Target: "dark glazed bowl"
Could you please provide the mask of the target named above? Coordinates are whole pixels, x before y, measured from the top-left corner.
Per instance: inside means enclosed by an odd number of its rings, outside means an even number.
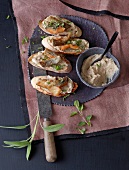
[[[95,54],[102,54],[104,50],[103,48],[96,47],[92,47],[94,48],[91,48],[87,50],[81,54],[79,56],[76,62],[76,70],[79,77],[82,82],[86,85],[92,88],[96,88],[94,89],[100,88],[104,88],[108,86],[114,82],[118,77],[120,73],[120,65],[118,61],[110,52],[106,53],[106,55],[108,58],[112,58],[115,63],[117,66],[119,70],[115,73],[111,81],[109,81],[106,85],[97,87],[95,86],[93,86],[88,83],[84,80],[82,79],[81,74],[81,70],[83,62],[85,59]]]

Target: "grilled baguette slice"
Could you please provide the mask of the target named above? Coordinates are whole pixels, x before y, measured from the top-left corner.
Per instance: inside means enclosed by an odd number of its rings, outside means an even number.
[[[71,54],[76,55],[80,54],[84,51],[89,48],[89,42],[84,39],[74,38],[69,38],[69,34],[68,36],[49,36],[43,39],[42,41],[42,45],[46,48],[52,51],[56,52],[60,52],[66,54]]]
[[[32,65],[38,68],[44,69],[45,70],[52,71],[58,73],[69,73],[72,69],[72,67],[70,63],[65,57],[64,55],[60,53],[56,53],[46,49],[43,51],[41,51],[32,55],[28,58],[28,62]]]
[[[45,32],[49,34],[55,35],[68,34],[70,33],[71,35],[69,36],[74,37],[79,37],[83,34],[82,33],[81,29],[72,22],[64,18],[60,18],[59,16],[51,15],[49,16],[43,20],[39,21],[39,27]]]
[[[40,76],[34,77],[31,81],[31,83],[33,87],[34,88],[39,91],[43,93],[44,94],[53,96],[58,97],[65,96],[67,94],[73,93],[77,88],[78,87],[77,83],[73,82],[70,78],[66,76],[67,77],[53,77],[48,75],[46,76]]]

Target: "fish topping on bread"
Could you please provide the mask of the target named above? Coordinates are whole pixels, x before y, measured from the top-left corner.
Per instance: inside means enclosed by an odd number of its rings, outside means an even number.
[[[57,97],[65,96],[67,94],[73,93],[77,88],[78,87],[77,83],[73,82],[70,78],[66,76],[64,77],[55,77],[47,75],[48,76],[40,76],[34,77],[31,81],[31,83],[33,87],[34,88],[39,91],[45,94],[50,95]]]
[[[64,55],[60,53],[56,53],[51,51],[47,49],[43,50],[45,51],[41,51],[32,55],[28,58],[29,63],[34,66],[38,68],[44,69],[45,70],[52,71],[58,73],[69,73],[72,69],[72,67],[70,63],[65,57]]]
[[[49,16],[43,20],[41,21],[39,21],[39,27],[45,32],[49,34],[56,35],[66,34],[66,36],[69,32],[70,34],[70,36],[73,37],[79,37],[83,34],[82,33],[81,29],[72,22],[64,18],[62,18],[58,16],[55,15],[51,15]]]
[[[74,38],[70,38],[68,34],[67,36],[49,36],[43,39],[42,41],[42,45],[46,48],[52,51],[56,52],[60,52],[66,54],[71,54],[76,55],[80,54],[84,51],[89,48],[89,42],[84,39]]]

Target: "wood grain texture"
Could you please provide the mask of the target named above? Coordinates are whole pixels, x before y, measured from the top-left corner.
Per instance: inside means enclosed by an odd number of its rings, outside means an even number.
[[[49,162],[55,162],[57,158],[56,149],[55,145],[54,136],[52,132],[50,132],[44,131],[44,144],[45,148],[46,160]],[[46,127],[50,125],[51,125],[51,121],[44,121],[43,124],[44,127]]]

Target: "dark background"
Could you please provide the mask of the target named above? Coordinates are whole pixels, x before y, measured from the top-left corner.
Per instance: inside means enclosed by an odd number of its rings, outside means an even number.
[[[4,140],[20,140],[28,138],[28,131],[26,130],[19,131],[14,130],[0,129],[0,170],[28,170],[26,169],[35,170],[73,170],[71,169],[78,170],[129,170],[129,131],[117,132],[113,133],[109,135],[106,135],[81,139],[76,139],[56,140],[56,145],[58,158],[56,163],[50,163],[46,162],[45,157],[43,145],[41,141],[33,144],[32,151],[31,160],[27,162],[25,157],[26,151],[25,149],[16,149],[6,148],[2,147]],[[6,19],[7,15],[11,15],[12,12],[11,7],[11,1],[5,0],[0,0],[0,125],[21,125],[25,124],[25,120],[27,113],[25,107],[23,110],[20,101],[20,95],[24,96],[24,91],[20,90],[23,85],[23,81],[22,77],[21,66],[19,58],[19,55],[17,39],[17,30],[15,26],[15,19],[12,14],[10,19]],[[8,46],[12,46],[9,49]],[[20,75],[20,81],[18,80]]]

